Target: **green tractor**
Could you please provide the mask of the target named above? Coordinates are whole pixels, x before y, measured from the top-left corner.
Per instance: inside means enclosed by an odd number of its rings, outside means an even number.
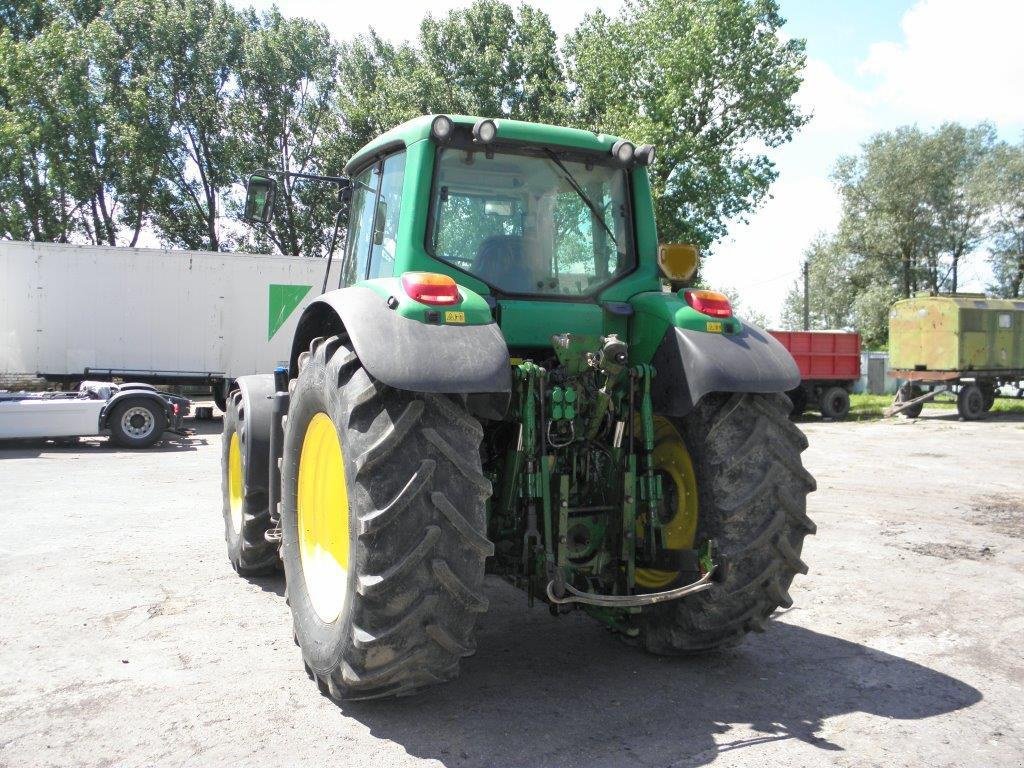
[[[308,674],[336,701],[402,695],[457,676],[460,659],[474,653],[474,623],[487,608],[484,573],[503,576],[557,616],[579,609],[656,654],[688,654],[729,646],[792,602],[787,590],[795,574],[808,570],[800,558],[803,538],[816,529],[806,513],[806,496],[816,485],[800,461],[807,440],[788,418],[791,406],[784,393],[799,384],[798,370],[788,352],[767,333],[736,318],[722,293],[684,288],[696,269],[695,248],[658,244],[647,169],[655,149],[593,132],[513,121],[439,115],[414,119],[378,137],[350,159],[343,177],[310,177],[336,184],[348,228],[336,290],[326,291],[307,306],[298,323],[287,368],[237,380],[223,421],[223,504],[229,559],[238,573],[251,576],[283,566],[295,635]],[[245,218],[259,223],[271,220],[276,174],[259,172],[249,180]]]

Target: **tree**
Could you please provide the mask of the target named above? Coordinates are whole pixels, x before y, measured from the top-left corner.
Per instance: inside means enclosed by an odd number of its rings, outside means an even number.
[[[233,113],[232,129],[240,145],[240,167],[247,170],[259,168],[317,174],[340,174],[345,158],[338,152],[341,121],[336,104],[338,51],[324,26],[302,19],[287,19],[275,9],[259,17],[252,11],[245,12],[246,31],[238,76],[239,90],[237,106]],[[325,255],[337,210],[337,190],[322,184],[283,179],[279,184],[274,220],[264,233],[280,252],[292,255]],[[237,204],[232,211],[241,212]]]
[[[565,43],[564,52],[573,93],[574,120],[578,126],[626,136],[638,142],[655,144],[659,155],[650,170],[660,233],[663,238],[706,246],[725,233],[729,220],[741,220],[761,202],[777,175],[772,162],[754,147],[776,147],[786,142],[807,119],[794,104],[805,59],[803,40],[783,40],[779,33],[784,22],[773,0],[627,0],[620,15],[614,20],[599,12],[589,15]]]
[[[982,187],[982,169],[996,142],[994,126],[984,123],[970,129],[955,123],[945,123],[927,137],[924,149],[928,157],[929,176],[926,203],[932,215],[932,235],[929,239],[927,253],[930,285],[933,291],[947,288],[951,292],[956,292],[959,284],[959,264],[962,257],[979,247],[985,234],[983,222],[986,207]],[[949,266],[939,266],[945,256]]]
[[[568,93],[557,53],[557,38],[545,13],[524,4],[515,10],[501,0],[475,0],[468,9],[451,12],[439,20],[428,14],[421,23],[419,39],[420,55],[419,77],[432,110],[555,123],[564,116]]]
[[[980,185],[990,212],[989,233],[991,242],[990,261],[995,279],[992,288],[999,296],[1017,298],[1024,295],[1024,143],[1017,145],[999,143],[988,158],[982,173]]]
[[[858,258],[874,262],[874,273],[898,275],[899,295],[910,297],[922,279],[920,260],[923,246],[930,234],[931,216],[924,202],[928,193],[928,169],[922,160],[925,135],[915,127],[903,127],[891,132],[877,134],[864,144],[860,155],[839,157],[833,175],[842,199],[843,213],[838,235],[843,248]]]
[[[868,272],[885,280],[885,275],[899,275],[894,284],[901,296],[908,297],[921,288],[934,293],[957,290],[959,282],[958,268],[962,257],[979,246],[984,236],[985,203],[981,190],[981,170],[996,140],[993,127],[985,123],[971,128],[948,122],[929,134],[910,126],[875,135],[864,144],[859,155],[839,157],[833,175],[842,197],[843,213],[838,235],[844,249],[870,263]]]
[[[162,158],[159,198],[154,220],[162,240],[174,246],[193,249],[219,250],[229,244],[224,242],[221,221],[226,212],[223,197],[241,176],[240,144],[243,139],[232,123],[232,111],[237,100],[237,84],[245,27],[237,12],[223,2],[209,3],[198,0],[162,4],[160,21],[166,64],[163,74],[169,111],[167,128],[170,142]]]
[[[853,326],[853,309],[855,297],[865,276],[856,274],[854,262],[834,237],[822,233],[804,250],[804,258],[808,265],[809,303],[810,328],[814,330],[845,329]],[[804,287],[802,278],[796,281],[788,293],[782,309],[782,326],[788,329],[802,329],[804,317]]]
[[[166,145],[166,124],[161,115],[162,94],[156,76],[162,61],[148,4],[124,0],[95,15],[61,9],[46,27],[18,42],[8,32],[0,33],[0,131],[6,139],[0,145],[1,176],[0,225],[4,236],[61,242],[79,238],[98,244],[135,244],[152,204],[160,160]]]

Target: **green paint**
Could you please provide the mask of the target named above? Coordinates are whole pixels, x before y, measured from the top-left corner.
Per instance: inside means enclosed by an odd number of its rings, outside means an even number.
[[[313,286],[306,285],[270,284],[268,290],[268,340],[270,340],[281,327]]]
[[[736,318],[720,319],[710,317],[693,309],[678,294],[658,291],[642,293],[632,297],[630,301],[635,310],[630,337],[630,360],[635,363],[649,362],[669,327],[677,327],[695,331],[708,332],[708,323],[721,322],[723,334],[738,334],[742,329],[742,323]]]

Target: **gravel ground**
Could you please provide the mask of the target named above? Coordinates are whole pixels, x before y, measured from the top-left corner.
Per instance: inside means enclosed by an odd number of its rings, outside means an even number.
[[[111,449],[98,437],[66,449],[44,444],[0,444],[0,500],[9,528],[0,550],[0,765],[119,765],[588,766],[1018,766],[1024,763],[1024,418],[1004,414],[979,423],[959,423],[952,414],[930,414],[916,422],[806,423],[811,446],[804,459],[820,484],[809,505],[819,530],[803,549],[812,572],[793,584],[795,606],[735,651],[694,659],[660,659],[630,648],[582,615],[553,620],[542,605],[529,610],[524,595],[496,580],[489,583],[490,610],[479,623],[477,654],[464,662],[459,680],[413,698],[339,708],[321,695],[303,672],[280,579],[242,581],[226,563],[220,512],[219,426],[200,423],[198,434],[143,453]]]

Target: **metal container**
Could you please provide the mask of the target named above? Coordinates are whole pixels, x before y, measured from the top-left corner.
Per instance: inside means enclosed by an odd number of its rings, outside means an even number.
[[[988,299],[979,294],[958,294],[945,296],[921,296],[896,302],[890,310],[889,354],[891,369],[906,371],[1003,371],[1024,369],[1024,300]]]
[[[802,381],[851,381],[859,378],[861,374],[861,340],[859,334],[841,331],[769,331],[791,354],[799,369]]]

